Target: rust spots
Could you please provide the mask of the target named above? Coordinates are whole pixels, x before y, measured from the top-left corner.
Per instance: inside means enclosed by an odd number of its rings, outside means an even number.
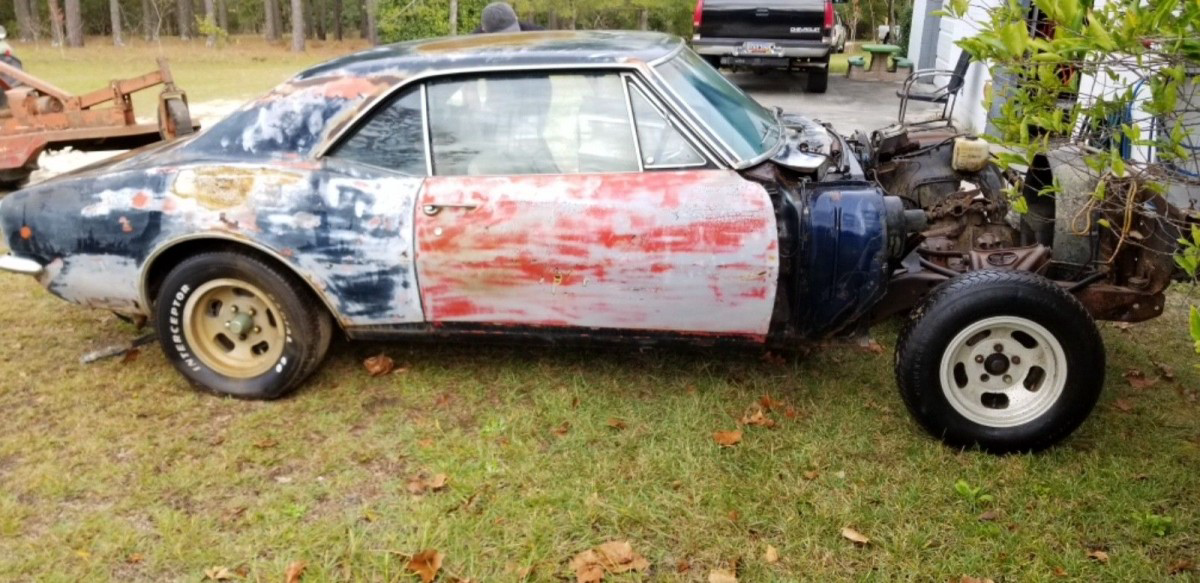
[[[194,199],[202,206],[212,209],[226,209],[242,205],[248,199],[257,194],[267,194],[284,186],[298,183],[301,179],[300,175],[286,172],[237,167],[215,167],[209,168],[182,170],[177,176],[172,187],[174,193],[177,197]]]
[[[19,236],[24,240],[28,240],[32,238],[33,234],[32,229],[27,225],[20,227]]]
[[[140,191],[132,197],[131,203],[134,209],[145,209],[150,200],[150,195],[145,191]]]

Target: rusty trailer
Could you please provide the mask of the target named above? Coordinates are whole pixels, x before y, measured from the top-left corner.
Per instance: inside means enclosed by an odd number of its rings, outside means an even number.
[[[5,104],[0,106],[0,184],[17,184],[24,181],[37,167],[37,160],[43,151],[69,147],[83,151],[119,150],[133,148],[190,133],[198,127],[192,123],[185,92],[176,87],[166,59],[158,59],[158,70],[134,78],[112,81],[108,87],[80,95],[74,95],[7,63],[0,62],[0,89],[4,90]],[[139,123],[134,113],[132,94],[160,85],[164,88],[158,97],[157,123]]]

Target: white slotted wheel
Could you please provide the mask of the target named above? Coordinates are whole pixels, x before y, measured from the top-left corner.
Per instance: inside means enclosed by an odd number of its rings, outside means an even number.
[[[250,379],[266,373],[276,366],[284,350],[287,334],[281,311],[267,295],[254,285],[235,279],[226,278],[209,281],[198,288],[188,299],[183,312],[183,332],[194,353],[206,366],[223,375],[236,379]]]
[[[1014,316],[999,316],[981,320],[966,327],[951,340],[942,356],[940,370],[941,387],[947,401],[959,414],[980,425],[996,428],[1016,427],[1038,419],[1057,403],[1062,396],[1066,382],[1067,360],[1062,344],[1044,327],[1028,319]]]

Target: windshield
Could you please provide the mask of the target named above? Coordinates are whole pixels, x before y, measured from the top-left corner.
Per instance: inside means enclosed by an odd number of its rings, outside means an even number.
[[[674,95],[690,112],[700,126],[704,127],[744,165],[762,157],[774,150],[780,139],[780,125],[775,115],[748,96],[690,49],[684,49],[679,55],[655,67],[658,73]]]

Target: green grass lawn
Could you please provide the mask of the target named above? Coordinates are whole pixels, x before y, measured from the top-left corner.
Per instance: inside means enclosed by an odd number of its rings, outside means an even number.
[[[758,351],[605,349],[462,344],[338,344],[317,376],[291,398],[271,403],[241,402],[189,389],[153,344],[132,359],[78,365],[81,354],[135,336],[135,330],[108,314],[64,304],[24,277],[0,273],[0,581],[200,581],[220,568],[249,581],[281,581],[289,564],[306,561],[305,581],[417,581],[404,567],[412,553],[434,548],[446,555],[440,581],[571,580],[570,558],[608,540],[626,540],[651,563],[645,571],[610,577],[606,581],[706,581],[711,569],[736,567],[742,581],[869,580],[957,581],[963,576],[1012,581],[1137,581],[1196,578],[1200,555],[1200,375],[1185,332],[1183,297],[1174,295],[1165,318],[1131,327],[1104,326],[1109,357],[1107,389],[1091,420],[1063,445],[1043,454],[1000,457],[948,449],[920,431],[905,412],[890,375],[897,324],[875,331],[883,354],[847,347],[823,347],[803,357],[764,359]],[[232,48],[227,63],[196,46],[174,58],[181,82],[200,100],[256,94],[322,54],[295,57],[275,48],[266,62]],[[145,60],[96,68],[71,52],[60,63],[48,49],[25,63],[47,63],[59,85],[82,90],[100,75],[140,72]],[[713,431],[732,429],[768,394],[775,428],[744,426],[742,443],[725,449],[714,444]],[[403,370],[380,378],[367,375],[361,361],[380,352],[391,356]],[[448,476],[444,489],[413,495],[409,482],[438,474]],[[1137,389],[1122,376],[1136,370],[1156,382]],[[859,547],[840,535],[849,526],[871,539]],[[778,550],[778,562],[764,560],[768,545]],[[959,479],[979,493],[956,492]],[[1096,550],[1107,554],[1106,564],[1087,556]]]

